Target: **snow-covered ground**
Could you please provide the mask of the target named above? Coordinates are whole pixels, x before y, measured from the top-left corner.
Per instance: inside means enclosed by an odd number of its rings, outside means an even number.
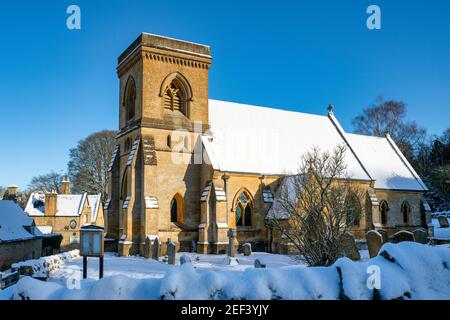
[[[450,255],[449,244],[435,247],[409,242],[396,244],[386,243],[380,252],[385,252],[372,259],[368,259],[366,251],[361,252],[363,258],[358,263],[345,258],[339,259],[332,267],[307,267],[300,261],[288,256],[264,253],[254,253],[248,257],[238,255],[239,265],[233,266],[225,265],[225,255],[205,255],[190,253],[177,254],[177,264],[182,254],[189,256],[192,262],[173,266],[139,257],[118,257],[112,254],[106,254],[104,263],[105,271],[103,279],[98,280],[98,259],[90,258],[88,266],[88,279],[81,280],[82,258],[66,259],[60,269],[54,271],[48,281],[44,282],[25,276],[15,285],[0,292],[0,299],[143,299],[337,299],[342,298],[342,294],[352,299],[372,299],[375,292],[367,287],[368,269],[374,266],[379,268],[379,277],[381,286],[378,292],[381,299],[407,298],[416,299],[450,299]],[[254,259],[258,259],[268,267],[264,269],[254,268]]]

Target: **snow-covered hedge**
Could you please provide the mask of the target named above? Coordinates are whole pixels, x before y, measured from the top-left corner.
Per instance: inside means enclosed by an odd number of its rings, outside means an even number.
[[[378,256],[365,262],[354,262],[346,258],[339,259],[332,267],[313,267],[295,266],[276,268],[259,269],[249,268],[242,272],[228,271],[198,270],[188,263],[174,267],[161,279],[134,279],[123,276],[110,276],[97,281],[90,279],[81,281],[81,289],[70,290],[59,284],[42,282],[28,277],[20,280],[15,289],[14,299],[225,299],[433,299],[450,299],[450,249],[442,247],[435,247],[409,242],[403,242],[398,244],[387,243],[382,248]],[[367,284],[369,266],[376,266],[380,269],[381,288],[377,290],[368,289]]]
[[[79,249],[73,250],[55,255],[48,256],[37,259],[23,261],[21,262],[15,263],[10,267],[20,269],[22,274],[32,275],[34,277],[39,277],[46,278],[50,275],[55,271],[62,267],[67,259],[73,259],[79,257]]]

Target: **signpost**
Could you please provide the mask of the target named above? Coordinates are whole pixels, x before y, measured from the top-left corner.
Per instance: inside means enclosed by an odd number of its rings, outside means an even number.
[[[103,278],[103,268],[104,246],[104,228],[94,225],[88,225],[86,226],[82,226],[80,229],[81,246],[80,255],[83,256],[83,279],[87,279],[87,257],[99,257],[99,279]]]

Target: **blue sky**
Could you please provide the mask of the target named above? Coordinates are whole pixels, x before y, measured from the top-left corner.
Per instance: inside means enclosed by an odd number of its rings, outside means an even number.
[[[118,128],[118,81],[115,70],[117,56],[143,31],[206,44],[212,47],[213,63],[210,73],[209,94],[211,98],[321,114],[325,114],[327,104],[334,103],[336,115],[346,130],[352,130],[351,119],[379,96],[406,101],[409,107],[409,118],[415,120],[432,134],[439,134],[450,125],[450,1],[360,1],[282,1],[229,1],[133,1],[3,1],[0,5],[0,98],[0,185],[17,184],[25,188],[32,176],[66,169],[70,149],[81,139],[94,131]],[[382,13],[382,30],[369,31],[366,27],[366,8],[371,4],[380,5]],[[69,31],[66,27],[66,9],[72,3],[81,7],[81,30]]]

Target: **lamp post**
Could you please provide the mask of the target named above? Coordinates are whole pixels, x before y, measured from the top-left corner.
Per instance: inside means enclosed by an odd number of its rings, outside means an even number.
[[[80,254],[83,258],[83,279],[87,279],[87,263],[88,257],[99,257],[99,279],[103,278],[104,256],[104,228],[94,225],[88,225],[80,228],[81,247]]]

